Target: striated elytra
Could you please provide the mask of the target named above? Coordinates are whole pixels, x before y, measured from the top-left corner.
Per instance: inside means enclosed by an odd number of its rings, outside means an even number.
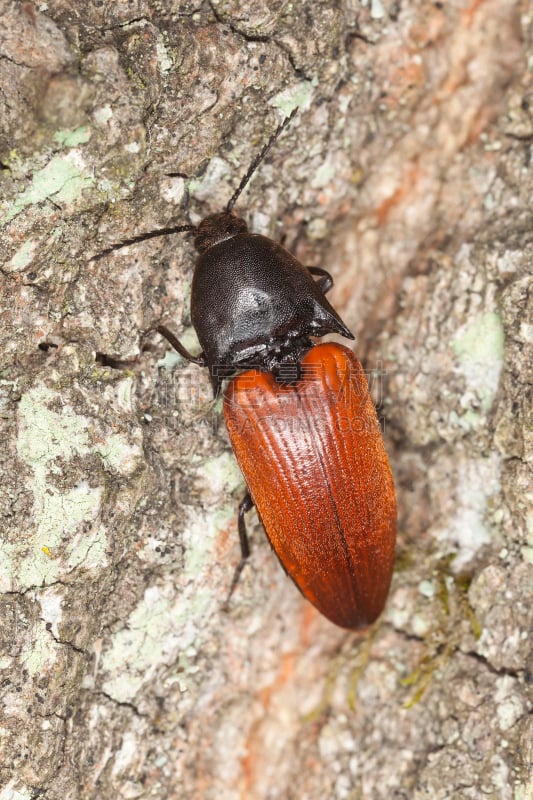
[[[248,371],[234,378],[225,392],[224,415],[235,454],[268,537],[285,570],[305,596],[332,622],[346,628],[365,627],[377,618],[385,604],[393,568],[396,521],[396,504],[393,480],[378,421],[361,365],[350,349],[335,343],[323,343],[312,348],[302,357],[300,378],[291,385],[279,384],[271,373]]]
[[[249,490],[239,506],[238,525],[242,556],[229,591],[229,600],[249,553],[244,514],[255,505],[267,535],[283,567],[305,597],[331,622],[352,630],[370,625],[384,608],[391,579],[396,535],[396,501],[393,481],[376,414],[361,365],[350,349],[335,343],[316,344],[314,339],[332,333],[354,338],[325,296],[333,284],[330,274],[318,267],[304,267],[290,252],[267,237],[250,233],[244,220],[233,213],[234,204],[260,163],[295,112],[281,124],[255,159],[223,212],[208,216],[199,224],[170,227],[135,237],[117,246],[180,231],[194,231],[198,257],[192,282],[191,317],[203,351],[193,356],[164,325],[157,328],[184,358],[208,368],[215,396],[229,378],[224,397],[224,414],[232,445]]]

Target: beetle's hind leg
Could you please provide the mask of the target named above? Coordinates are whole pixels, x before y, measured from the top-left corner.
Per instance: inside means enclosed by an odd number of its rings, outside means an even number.
[[[238,582],[243,569],[250,555],[250,547],[246,528],[245,515],[254,505],[252,498],[248,490],[239,504],[238,513],[238,528],[241,551],[241,558],[235,570],[227,597],[223,606],[224,610],[228,610],[229,602]]]
[[[314,266],[306,267],[312,275],[320,276],[316,282],[325,295],[333,286],[334,282],[332,276],[325,270],[319,267]]]

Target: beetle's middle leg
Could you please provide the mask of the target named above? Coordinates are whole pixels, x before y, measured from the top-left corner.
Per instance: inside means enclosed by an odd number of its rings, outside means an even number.
[[[246,528],[245,515],[254,505],[252,498],[248,490],[239,504],[238,513],[238,528],[241,552],[241,558],[235,570],[227,597],[223,608],[227,610],[229,602],[238,582],[243,569],[250,555],[250,547]]]

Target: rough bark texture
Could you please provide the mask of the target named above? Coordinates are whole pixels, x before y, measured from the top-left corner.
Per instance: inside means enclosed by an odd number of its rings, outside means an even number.
[[[531,7],[526,0],[454,0],[445,3],[362,0],[91,2],[1,3],[2,326],[1,677],[0,800],[116,798],[430,800],[525,800],[533,796],[532,646],[533,542],[527,504],[531,442],[531,325],[533,85]],[[191,341],[188,303],[194,253],[187,236],[155,239],[94,259],[109,244],[169,223],[194,222],[223,205],[270,132],[296,104],[302,109],[238,204],[253,229],[285,242],[305,263],[325,266],[337,279],[331,300],[358,334],[357,352],[368,368],[385,373],[376,395],[398,488],[400,513],[397,567],[386,613],[367,634],[348,634],[319,617],[286,579],[257,521],[253,527],[253,554],[227,614],[221,608],[238,556],[235,508],[243,487],[202,371],[171,356],[159,337],[143,334],[161,317]],[[114,362],[138,357],[128,368]]]

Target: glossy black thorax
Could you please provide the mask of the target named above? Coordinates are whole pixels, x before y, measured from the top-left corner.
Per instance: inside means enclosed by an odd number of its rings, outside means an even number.
[[[312,345],[310,337],[319,337],[332,332],[352,338],[350,333],[307,268],[283,247],[265,236],[249,233],[241,219],[226,212],[206,218],[199,226],[195,244],[200,253],[195,269],[192,286],[191,315],[214,386],[239,369],[253,367],[274,372],[283,363],[298,361]]]

